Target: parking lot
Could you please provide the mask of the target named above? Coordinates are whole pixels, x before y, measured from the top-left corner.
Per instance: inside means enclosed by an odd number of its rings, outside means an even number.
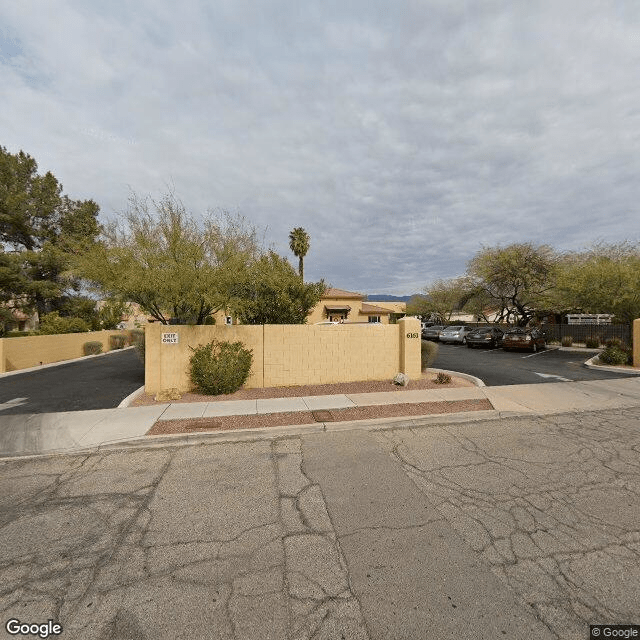
[[[588,380],[627,377],[629,375],[589,369],[583,363],[597,353],[596,351],[564,351],[552,346],[533,354],[529,351],[506,351],[501,348],[490,349],[482,348],[467,348],[466,346],[438,343],[439,352],[433,367],[466,373],[478,377],[488,386]]]
[[[132,349],[125,349],[100,356],[2,377],[0,377],[0,412],[4,415],[92,410],[117,407],[123,399],[144,384],[144,366]]]

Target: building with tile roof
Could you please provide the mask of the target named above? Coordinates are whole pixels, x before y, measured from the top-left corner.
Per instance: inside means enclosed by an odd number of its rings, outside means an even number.
[[[378,301],[374,304],[366,302],[366,296],[360,293],[329,287],[318,304],[311,312],[308,317],[308,324],[314,324],[319,322],[334,321],[349,323],[358,322],[379,322],[385,324],[393,323],[406,314],[406,303]]]

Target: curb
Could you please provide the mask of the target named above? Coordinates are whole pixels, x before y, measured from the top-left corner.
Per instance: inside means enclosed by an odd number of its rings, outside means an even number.
[[[172,434],[153,436],[139,436],[135,438],[116,440],[89,447],[67,450],[52,451],[34,454],[0,457],[0,463],[35,458],[75,455],[82,455],[110,450],[119,450],[131,448],[161,448],[174,446],[206,444],[210,442],[239,442],[272,440],[316,433],[329,433],[333,431],[382,431],[391,429],[424,427],[453,423],[477,422],[499,418],[501,413],[496,410],[477,411],[427,415],[421,416],[384,418],[369,420],[293,425],[255,429],[240,429],[203,433]]]
[[[585,366],[591,369],[612,372],[621,373],[629,375],[640,375],[640,369],[634,370],[630,370],[626,368],[609,365],[601,365],[594,362],[598,359],[597,355],[584,362]]]
[[[86,361],[88,359],[97,358],[124,351],[135,348],[132,346],[131,346],[120,349],[114,349],[98,354],[84,356],[77,358],[39,365],[37,366],[8,372],[0,373],[0,379],[10,376],[37,371],[42,369],[65,365],[66,364],[82,361]]]
[[[122,400],[120,404],[119,404],[117,408],[129,408],[132,402],[138,397],[144,393],[145,386],[143,384],[142,386]]]
[[[426,369],[431,372],[440,373],[444,373],[453,376],[462,378],[467,380],[473,382],[475,386],[480,387],[486,387],[485,383],[479,378],[471,375],[454,371],[432,368]]]

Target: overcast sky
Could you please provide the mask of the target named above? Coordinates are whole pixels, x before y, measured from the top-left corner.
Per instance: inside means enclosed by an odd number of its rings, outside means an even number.
[[[202,0],[175,2],[152,0],[70,1],[22,0],[0,2],[0,143],[13,153],[21,149],[36,158],[41,172],[52,171],[70,197],[96,199],[105,220],[126,208],[129,190],[158,197],[170,185],[195,216],[215,207],[239,212],[267,231],[267,241],[298,265],[288,247],[288,231],[302,225],[311,236],[311,248],[305,260],[305,277],[350,290],[401,295],[417,292],[434,279],[462,275],[467,261],[482,247],[528,240],[570,250],[598,240],[640,239],[640,3],[636,0],[460,0],[317,2]]]

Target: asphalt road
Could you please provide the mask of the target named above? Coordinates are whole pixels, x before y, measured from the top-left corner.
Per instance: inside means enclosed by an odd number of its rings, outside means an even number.
[[[452,424],[402,427],[377,431],[337,431],[250,441],[210,441],[196,445],[122,449],[0,462],[0,549],[2,618],[1,638],[7,621],[61,624],[63,640],[148,640],[159,638],[372,640],[447,638],[552,640],[589,637],[589,624],[639,623],[640,573],[639,562],[640,408]]]
[[[551,348],[533,354],[527,351],[505,351],[501,349],[469,348],[465,346],[438,343],[439,351],[433,367],[465,373],[478,377],[488,386],[523,384],[570,381],[580,381],[629,377],[628,375],[590,369],[583,363],[597,352],[588,352],[562,351]]]
[[[0,378],[0,411],[2,415],[86,410],[112,408],[116,407],[127,396],[144,384],[144,367],[132,348],[98,357]]]

